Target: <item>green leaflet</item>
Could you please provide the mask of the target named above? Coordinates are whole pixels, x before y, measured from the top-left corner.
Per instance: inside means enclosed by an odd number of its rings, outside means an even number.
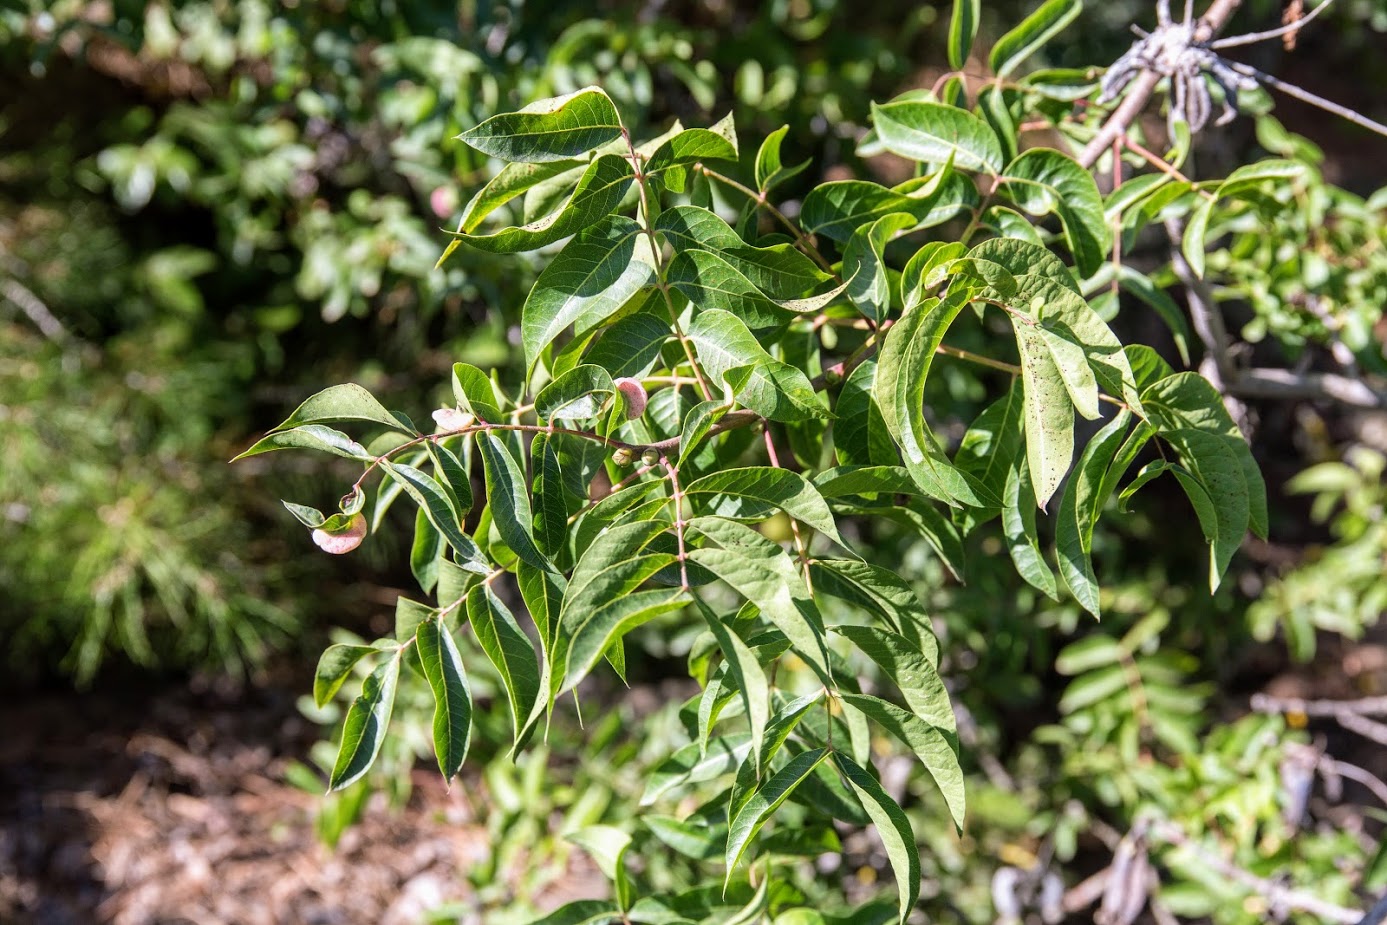
[[[1143,393],[1143,402],[1150,402],[1152,406],[1148,410],[1152,423],[1160,433],[1183,429],[1191,429],[1218,434],[1238,461],[1247,487],[1250,527],[1257,536],[1266,539],[1268,529],[1268,515],[1265,485],[1259,468],[1245,439],[1224,406],[1221,394],[1198,373],[1186,372],[1168,376],[1149,386]]]
[[[844,625],[835,628],[835,632],[850,640],[856,647],[884,669],[915,714],[945,735],[953,749],[957,752],[957,724],[947,691],[934,661],[909,639],[896,633],[876,627]]]
[[[1035,51],[1077,17],[1083,8],[1082,0],[1046,0],[1040,7],[1017,26],[1002,36],[992,48],[989,58],[990,67],[999,79],[1004,78]]]
[[[698,404],[686,415],[682,424],[677,465],[682,466],[689,457],[696,451],[711,429],[728,409],[725,403],[714,401],[706,401]]]
[[[606,925],[624,919],[621,910],[613,903],[602,900],[579,900],[565,905],[547,915],[529,922],[528,925]]]
[[[583,356],[583,362],[605,368],[614,378],[623,376],[639,378],[648,373],[658,359],[661,345],[672,336],[667,316],[643,308],[621,318],[601,331],[601,337],[588,348]],[[648,290],[656,299],[660,299],[658,290]]]
[[[944,163],[952,160],[957,169],[980,170],[995,176],[1002,168],[1004,160],[998,139],[986,122],[963,109],[927,101],[909,100],[872,106],[872,118],[879,140],[885,149],[909,160],[931,163]]]
[[[607,154],[595,159],[585,170],[573,191],[563,203],[547,214],[522,226],[504,228],[488,234],[476,234],[460,231],[451,233],[455,240],[440,260],[440,264],[458,243],[463,242],[485,252],[506,254],[537,249],[579,232],[603,220],[619,206],[635,176],[628,160],[616,154]]]
[[[313,449],[352,459],[368,462],[375,458],[364,447],[340,431],[319,424],[309,424],[270,434],[230,461],[234,462],[252,456],[281,449],[298,448]]]
[[[1056,214],[1060,220],[1069,249],[1074,256],[1079,273],[1085,277],[1091,275],[1102,265],[1110,244],[1109,227],[1105,219],[1102,199],[1092,175],[1071,158],[1058,151],[1042,148],[1031,148],[1013,160],[1002,173],[1002,189],[1013,202],[1032,215]]]
[[[762,752],[769,715],[770,691],[768,681],[755,655],[738,634],[700,600],[697,606],[720,648],[729,673],[736,682],[746,709],[751,737],[751,755],[756,756]]]
[[[363,421],[379,424],[393,430],[415,435],[416,431],[403,419],[388,411],[363,387],[350,383],[331,387],[317,393],[306,400],[283,422],[273,429],[274,434],[309,424],[319,424],[346,421]]]
[[[422,622],[416,631],[416,645],[424,675],[433,693],[435,708],[433,720],[433,742],[440,770],[446,781],[458,773],[465,759],[470,738],[472,703],[460,654],[450,632],[440,619],[435,618]]]
[[[851,560],[817,559],[811,567],[816,591],[843,599],[882,616],[896,633],[905,638],[914,651],[922,655],[933,665],[938,666],[939,645],[923,604],[913,590],[900,576],[886,568]]]
[[[1025,581],[1054,600],[1059,601],[1058,589],[1055,576],[1047,563],[1039,545],[1036,518],[1037,503],[1031,482],[1029,466],[1018,459],[1008,472],[1003,495],[1002,520],[1003,532],[1009,554],[1018,572]]]
[[[883,842],[899,891],[899,925],[904,925],[919,898],[921,878],[919,856],[914,833],[904,812],[885,792],[876,778],[840,752],[834,752],[833,759],[844,779],[861,802]]]
[[[524,603],[539,634],[543,659],[543,673],[547,684],[542,690],[547,713],[551,713],[563,678],[563,665],[556,663],[556,654],[561,648],[566,650],[566,641],[561,639],[560,613],[567,584],[561,575],[520,562],[517,566],[517,581]]]
[[[878,324],[890,313],[894,301],[884,253],[886,246],[896,234],[916,224],[913,215],[893,212],[857,230],[849,240],[843,259],[843,275],[847,280],[847,294],[864,316]]]
[[[562,474],[557,456],[546,435],[542,433],[535,435],[531,445],[531,456],[535,471],[532,491],[538,510],[534,525],[535,542],[546,556],[557,556],[563,547],[568,527],[567,521],[568,511],[564,495]]]
[[[803,372],[771,357],[738,317],[726,311],[706,310],[697,316],[687,332],[693,342],[700,360],[713,378],[721,382],[731,372],[738,381],[735,388],[738,400],[748,408],[772,420],[789,421],[828,417],[829,413]]]
[[[522,309],[521,340],[524,349],[527,375],[532,372],[543,351],[570,325],[574,326],[578,337],[600,324],[616,312],[641,289],[652,282],[655,272],[648,241],[639,225],[626,216],[610,215],[574,236],[545,268],[536,281]]]
[[[822,617],[791,560],[780,546],[748,527],[718,517],[697,517],[689,522],[689,528],[718,544],[722,549],[707,546],[690,550],[689,559],[706,568],[750,601],[759,605],[763,614],[787,637],[798,654],[813,668],[825,685],[832,685]]]
[[[700,128],[684,129],[666,140],[650,156],[645,165],[646,173],[655,174],[675,166],[691,164],[704,160],[737,160],[739,154],[732,113],[728,115],[708,129]]]
[[[965,504],[982,507],[996,501],[979,494],[978,489],[950,461],[938,444],[924,419],[923,406],[924,385],[936,350],[949,326],[971,296],[971,291],[950,292],[944,300],[930,299],[905,314],[889,331],[879,352],[873,393],[887,429],[901,449],[905,465],[921,489],[930,496],[951,505]]]
[[[488,431],[477,434],[476,442],[483,459],[488,500],[493,522],[502,538],[519,559],[537,568],[549,570],[553,566],[537,546],[532,531],[533,518],[528,487],[522,470],[511,454],[496,436]]]
[[[377,757],[390,721],[400,669],[402,650],[397,650],[390,658],[378,666],[363,683],[362,691],[349,708],[344,724],[338,753],[330,778],[329,791],[340,790],[360,779],[369,769]]]
[[[684,495],[707,508],[707,513],[731,519],[762,520],[778,509],[812,527],[846,548],[827,503],[813,484],[798,473],[785,469],[760,466],[721,470],[696,480],[684,488]]]
[[[605,92],[596,87],[587,87],[570,94],[536,101],[513,113],[498,114],[455,137],[473,148],[503,160],[542,163],[571,158],[619,138],[622,127],[616,108]]]
[[[947,279],[948,265],[968,252],[963,243],[934,241],[925,243],[908,261],[902,271],[900,284],[904,310],[909,311],[916,307],[926,298],[928,291]]]
[[[980,15],[980,0],[954,0],[949,30],[947,51],[950,67],[956,70],[961,70],[965,64],[977,31]]]
[[[1046,343],[1033,325],[1011,314],[1011,320],[1021,358],[1027,457],[1038,506],[1044,510],[1069,468],[1073,456],[1074,414],[1065,382]]]
[[[640,806],[648,806],[670,791],[691,784],[703,782],[737,770],[751,750],[750,736],[743,732],[709,740],[705,749],[700,748],[700,743],[695,742],[681,747],[672,755],[660,764],[647,776],[645,790],[640,801]]]
[[[728,839],[725,855],[728,881],[751,840],[796,787],[829,755],[829,749],[816,749],[798,754],[750,797],[729,824]]]
[[[425,593],[431,593],[438,582],[439,562],[444,547],[441,534],[429,521],[426,513],[422,508],[416,511],[414,531],[410,555],[411,571]]]
[[[1098,587],[1090,556],[1093,530],[1107,496],[1102,489],[1104,478],[1126,435],[1132,416],[1124,410],[1099,431],[1085,448],[1065,489],[1056,518],[1056,548],[1060,574],[1077,601],[1097,618],[1101,617]]]
[[[1159,435],[1176,450],[1189,475],[1205,492],[1212,510],[1211,524],[1208,507],[1196,493],[1191,493],[1186,478],[1180,480],[1200,516],[1201,524],[1211,544],[1210,581],[1211,590],[1216,590],[1249,526],[1250,518],[1249,490],[1240,460],[1223,436],[1199,430],[1184,429],[1163,432]]]
[[[989,405],[970,425],[954,458],[954,464],[997,497],[1004,500],[1007,480],[1014,463],[1020,456],[1023,440],[1023,387],[1014,379],[1006,394]]]
[[[856,229],[891,213],[905,213],[915,217],[917,228],[938,224],[975,205],[978,197],[972,182],[948,169],[941,169],[929,177],[910,181],[890,189],[868,181],[853,180],[835,181],[818,185],[806,195],[799,219],[806,233],[820,235],[839,242],[846,242]]]
[[[597,417],[615,393],[615,386],[609,373],[601,367],[588,364],[582,364],[571,368],[545,386],[535,398],[534,408],[536,416],[543,422],[578,420]]]
[[[458,557],[465,562],[480,563],[484,561],[475,543],[463,532],[461,516],[452,497],[437,481],[420,470],[410,466],[383,460],[380,465],[423,510],[431,523],[455,551]]]
[[[497,672],[507,693],[514,735],[512,754],[523,746],[537,721],[541,705],[541,682],[540,667],[530,640],[520,628],[513,615],[487,583],[473,586],[467,597],[467,615],[478,643]]]
[[[877,361],[873,358],[860,363],[851,373],[840,388],[834,411],[833,440],[838,462],[845,464],[897,464],[899,456],[895,443],[887,429],[873,394],[877,368]]]
[[[601,657],[620,642],[623,635],[635,627],[655,617],[684,607],[692,598],[682,589],[663,588],[624,594],[606,601],[594,609],[590,617],[573,630],[569,649],[563,689],[571,689],[587,674]],[[658,560],[662,568],[676,561],[673,556],[646,557]],[[620,674],[621,665],[614,662],[614,666]]]
[[[458,407],[473,414],[480,421],[492,423],[500,423],[503,417],[495,388],[489,377],[478,368],[469,364],[459,362],[452,365],[452,383],[455,401]]]
[[[631,901],[631,884],[624,865],[624,857],[631,843],[631,836],[618,828],[606,825],[592,825],[565,835],[567,840],[585,849],[605,876],[613,882],[619,907],[624,910],[629,908]]]
[[[464,207],[458,227],[458,231],[474,232],[492,212],[529,190],[570,170],[582,170],[586,165],[582,160],[561,160],[540,164],[512,162],[500,170]]]
[[[788,167],[783,166],[780,153],[781,145],[789,127],[785,125],[769,134],[762,143],[757,154],[754,167],[757,189],[762,192],[767,192],[781,183],[787,181],[800,173],[810,165],[813,159],[808,159],[796,165]]]
[[[931,775],[943,796],[958,831],[962,833],[965,811],[964,780],[957,753],[956,738],[919,717],[893,704],[874,696],[843,693],[840,697],[844,703],[860,711],[885,729],[914,752]]]
[[[363,657],[381,652],[375,646],[336,644],[330,646],[322,653],[316,667],[313,688],[314,704],[321,709],[332,699],[350,674],[353,668]]]

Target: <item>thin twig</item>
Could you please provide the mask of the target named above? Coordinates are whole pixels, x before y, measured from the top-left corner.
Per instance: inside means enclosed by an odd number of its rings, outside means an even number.
[[[1334,717],[1337,722],[1346,729],[1370,739],[1378,744],[1387,745],[1387,725],[1360,715],[1350,713],[1338,714]]]
[[[1387,784],[1365,769],[1353,764],[1331,758],[1323,755],[1318,762],[1328,772],[1355,780],[1367,787],[1380,802],[1387,804]]]
[[[1263,897],[1272,911],[1303,911],[1319,917],[1322,921],[1356,925],[1362,916],[1360,912],[1322,900],[1308,893],[1288,887],[1275,881],[1260,877],[1232,863],[1217,853],[1205,849],[1190,839],[1178,825],[1168,821],[1157,821],[1150,832],[1152,836],[1178,849],[1187,849],[1196,857],[1201,865],[1219,875],[1238,884]]]
[[[1234,61],[1224,60],[1233,70],[1255,79],[1291,96],[1336,115],[1380,135],[1387,137],[1387,126],[1370,119],[1355,111],[1309,92],[1295,85],[1288,83],[1249,65]]]
[[[1250,44],[1277,37],[1298,31],[1332,5],[1335,0],[1326,0],[1308,14],[1297,20],[1277,28],[1262,32],[1224,38],[1209,43],[1209,47],[1213,49],[1220,49]]]
[[[0,280],[0,295],[14,304],[27,316],[45,338],[56,343],[66,343],[69,339],[69,333],[58,319],[38,296],[16,279],[8,278]]]
[[[1366,697],[1354,700],[1307,700],[1299,698],[1278,697],[1263,693],[1252,695],[1250,706],[1253,711],[1263,713],[1301,714],[1307,716],[1334,717],[1351,714],[1361,716],[1387,716],[1387,696]]]

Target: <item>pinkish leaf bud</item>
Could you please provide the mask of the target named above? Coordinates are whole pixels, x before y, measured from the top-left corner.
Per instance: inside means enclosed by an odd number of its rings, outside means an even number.
[[[321,528],[313,530],[312,537],[315,544],[326,552],[337,555],[348,553],[359,546],[367,533],[367,522],[363,514],[357,512],[349,518],[345,529],[329,532]]]
[[[648,397],[646,390],[639,380],[627,377],[622,377],[615,380],[614,384],[624,398],[626,405],[626,415],[628,420],[633,420],[642,416],[647,405]]]
[[[436,423],[438,432],[449,433],[459,431],[471,426],[475,419],[473,415],[461,411],[455,408],[441,408],[431,414]]]

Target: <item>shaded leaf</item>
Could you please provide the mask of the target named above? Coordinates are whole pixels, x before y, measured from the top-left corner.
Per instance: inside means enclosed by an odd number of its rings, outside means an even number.
[[[422,622],[416,630],[416,645],[424,675],[432,690],[435,706],[432,731],[434,747],[440,770],[446,780],[450,780],[461,768],[467,753],[471,728],[472,702],[461,657],[453,637],[441,619],[435,618]]]
[[[344,724],[338,753],[330,778],[329,791],[344,789],[367,773],[378,755],[392,713],[401,662],[400,652],[379,665],[364,681],[361,694],[354,700],[348,711]]]

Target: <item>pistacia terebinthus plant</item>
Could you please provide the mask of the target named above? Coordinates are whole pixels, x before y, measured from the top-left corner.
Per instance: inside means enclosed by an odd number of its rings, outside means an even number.
[[[375,665],[348,714],[330,787],[341,788],[364,776],[381,747],[401,666],[422,670],[435,696],[434,743],[441,772],[451,778],[464,764],[473,709],[461,654],[471,646],[489,662],[508,706],[514,751],[524,748],[564,694],[593,672],[624,671],[628,636],[644,623],[699,628],[688,663],[702,691],[690,705],[690,741],[650,772],[644,802],[670,821],[665,841],[707,863],[722,862],[725,891],[706,892],[695,915],[626,869],[630,833],[603,834],[615,899],[565,907],[551,921],[676,922],[722,914],[749,923],[767,911],[773,885],[797,878],[796,856],[830,849],[760,836],[788,799],[800,827],[827,821],[873,827],[886,850],[903,923],[920,898],[920,858],[911,822],[877,775],[872,752],[894,738],[936,785],[927,805],[962,830],[966,812],[958,728],[939,667],[939,645],[912,581],[872,544],[880,523],[917,532],[956,582],[968,579],[968,549],[1004,548],[1021,580],[1057,600],[1066,593],[1096,617],[1105,602],[1090,554],[1095,526],[1111,501],[1168,474],[1186,494],[1209,547],[1204,582],[1216,588],[1247,531],[1266,536],[1268,512],[1261,474],[1218,389],[1197,372],[1176,370],[1149,345],[1121,343],[1108,324],[1127,292],[1152,305],[1184,348],[1187,324],[1156,280],[1122,259],[1149,224],[1191,216],[1184,246],[1201,250],[1234,221],[1245,227],[1285,208],[1309,176],[1301,163],[1266,160],[1221,181],[1193,182],[1167,161],[1146,171],[1111,168],[1117,186],[1105,201],[1090,170],[1069,152],[1032,145],[1024,132],[1041,125],[1078,150],[1105,124],[1097,84],[1085,71],[1017,71],[1030,53],[1076,16],[1079,4],[1053,0],[996,43],[989,62],[999,78],[980,87],[973,107],[961,71],[976,28],[977,3],[956,3],[947,80],[874,107],[861,154],[889,153],[915,163],[915,177],[894,186],[854,178],[815,184],[792,215],[776,206],[779,187],[806,168],[781,161],[782,129],[745,151],[731,120],[635,139],[606,93],[594,86],[495,116],[461,134],[460,141],[495,159],[495,175],[468,200],[442,261],[462,246],[503,254],[554,248],[521,310],[522,371],[511,377],[455,363],[452,406],[436,411],[430,434],[356,385],[338,385],[311,397],[246,455],[287,448],[317,449],[361,462],[362,472],[334,517],[291,504],[307,526],[345,548],[401,501],[418,507],[412,567],[429,602],[403,601],[396,638],[325,652],[314,690],[329,698],[363,657]],[[994,377],[990,403],[950,437],[935,426],[953,412],[925,404],[936,365],[970,363]],[[774,517],[790,531],[761,529]]]

